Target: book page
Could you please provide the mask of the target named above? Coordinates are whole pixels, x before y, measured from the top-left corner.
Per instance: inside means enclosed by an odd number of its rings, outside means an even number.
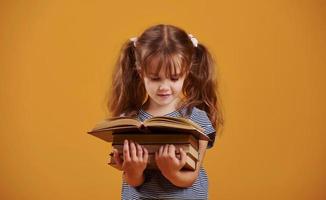
[[[204,129],[194,122],[189,119],[181,117],[175,118],[176,117],[171,117],[164,116],[160,117],[155,117],[145,120],[144,124],[146,125],[144,126],[157,126],[155,125],[162,126],[167,126],[171,127],[184,129],[191,130],[198,130],[198,131],[203,133],[204,131]]]
[[[92,131],[105,130],[112,130],[119,129],[136,127],[140,127],[142,123],[136,119],[135,118],[123,117],[118,117],[116,118],[110,118],[103,121],[99,123],[94,127]]]

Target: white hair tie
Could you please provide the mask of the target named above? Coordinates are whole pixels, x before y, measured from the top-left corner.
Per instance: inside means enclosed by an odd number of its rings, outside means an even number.
[[[198,41],[192,34],[188,34],[188,35],[192,42],[195,47],[199,46],[198,45]]]
[[[134,41],[133,42],[134,47],[136,47],[136,43],[138,38],[137,37],[134,37],[130,38],[130,41]]]

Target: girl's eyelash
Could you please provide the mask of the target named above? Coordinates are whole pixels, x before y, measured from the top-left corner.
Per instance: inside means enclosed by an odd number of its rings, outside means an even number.
[[[149,78],[153,81],[159,81],[161,79],[159,78]],[[178,81],[180,79],[178,78],[171,78],[172,81]]]

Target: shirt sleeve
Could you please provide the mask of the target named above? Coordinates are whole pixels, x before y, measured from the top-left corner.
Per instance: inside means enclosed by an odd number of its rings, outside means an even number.
[[[208,114],[204,111],[197,108],[194,108],[194,109],[191,116],[191,120],[195,122],[199,125],[204,129],[204,133],[212,140],[208,142],[207,150],[208,149],[212,147],[213,147],[215,141],[216,131],[207,115]]]

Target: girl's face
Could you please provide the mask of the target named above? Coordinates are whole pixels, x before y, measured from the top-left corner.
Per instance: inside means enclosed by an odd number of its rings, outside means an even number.
[[[158,74],[148,72],[150,73],[144,75],[144,84],[149,97],[150,102],[149,102],[151,107],[159,108],[168,107],[172,106],[172,107],[176,109],[177,104],[182,93],[182,89],[185,78],[185,72],[181,77],[180,75],[180,71],[178,68],[176,71],[171,77],[166,77],[166,76],[162,67],[161,70]]]

